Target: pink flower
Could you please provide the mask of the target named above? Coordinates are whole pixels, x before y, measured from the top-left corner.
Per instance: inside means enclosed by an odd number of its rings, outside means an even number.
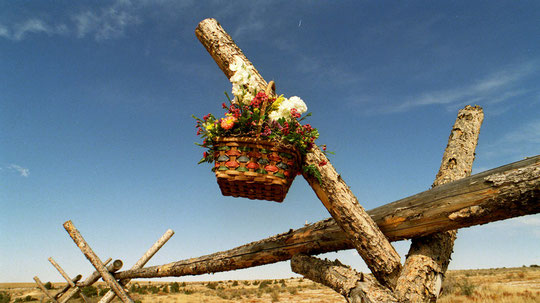
[[[234,125],[237,120],[235,117],[231,116],[221,119],[221,127],[226,130],[232,129]]]

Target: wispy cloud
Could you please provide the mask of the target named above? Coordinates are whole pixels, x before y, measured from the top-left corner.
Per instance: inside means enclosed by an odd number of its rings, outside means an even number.
[[[74,22],[76,35],[80,38],[84,37],[88,35],[93,35],[95,39],[99,41],[121,37],[128,26],[140,23],[140,19],[131,11],[129,2],[122,1],[112,6],[95,11],[89,10],[72,15],[71,18]]]
[[[16,164],[11,164],[6,168],[11,171],[17,172],[20,176],[24,177],[28,177],[30,174],[30,170],[27,168],[22,167]]]
[[[515,84],[536,72],[540,69],[540,65],[538,61],[531,61],[516,67],[511,67],[497,71],[470,85],[443,90],[430,91],[408,99],[396,105],[386,107],[383,111],[388,113],[391,112],[402,112],[423,106],[436,105],[459,105],[469,103],[481,103],[486,104],[499,103],[524,94],[530,91],[520,88],[516,88]]]
[[[73,35],[79,38],[91,36],[97,41],[112,39],[123,36],[128,27],[141,23],[140,18],[137,16],[135,7],[130,1],[124,0],[117,0],[108,6],[95,9],[88,9],[75,12],[64,18],[56,16],[54,19],[65,20],[63,21],[47,21],[47,17],[33,17],[18,21],[10,25],[0,24],[0,37],[16,41],[20,41],[27,38],[32,34],[63,35]],[[53,19],[53,17],[48,18]]]

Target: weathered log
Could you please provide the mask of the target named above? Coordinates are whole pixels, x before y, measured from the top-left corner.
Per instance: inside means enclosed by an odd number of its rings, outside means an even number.
[[[396,251],[358,201],[350,189],[319,149],[315,146],[306,158],[306,164],[313,164],[317,165],[322,161],[328,164],[319,168],[321,175],[321,182],[309,175],[304,176],[331,215],[350,238],[355,247],[375,276],[381,283],[393,288],[397,280],[401,267],[400,258]],[[255,78],[259,84],[259,89],[263,91],[266,86],[266,82],[253,65],[242,52],[232,39],[215,19],[210,18],[200,22],[195,31],[198,38],[227,77],[231,78],[234,74],[229,68],[230,63],[234,61],[234,57],[240,57],[246,64],[252,68]]]
[[[251,68],[253,73],[252,75],[258,84],[258,89],[263,92],[267,86],[267,82],[243,53],[230,36],[214,18],[208,18],[199,23],[195,31],[197,37],[209,53],[228,79],[229,79],[235,74],[229,69],[229,65],[234,62],[236,56],[243,60],[246,65]],[[274,95],[274,91],[270,91],[270,95]]]
[[[449,230],[457,229],[540,212],[540,155],[513,163],[450,183],[439,186],[426,191],[368,211],[381,230],[390,241],[403,240]],[[141,278],[195,275],[232,270],[285,261],[300,253],[311,255],[353,248],[352,243],[333,219],[327,219],[305,227],[241,246],[233,249],[204,256],[140,269],[115,273],[115,278]]]
[[[449,263],[457,230],[448,231],[417,238],[413,238],[409,252],[398,281],[395,293],[401,302],[435,302],[439,295],[445,273]],[[448,140],[439,171],[433,184],[434,187],[470,176],[475,156],[475,152],[482,122],[484,117],[482,108],[478,106],[467,106],[459,112]]]
[[[79,293],[82,287],[89,286],[93,284],[101,278],[99,271],[95,271],[82,282],[76,283],[76,287],[72,288],[64,295],[63,295],[59,301],[60,303],[64,303]],[[118,271],[122,266],[123,264],[121,260],[116,260],[111,264],[106,266],[107,270],[111,273]],[[108,258],[104,263],[105,265],[113,259]]]
[[[111,274],[106,267],[99,258],[94,252],[79,232],[75,227],[71,221],[67,221],[64,223],[64,227],[75,243],[100,274],[103,279],[120,299],[123,303],[133,303],[133,300],[128,296],[126,292],[123,288],[115,279]]]
[[[71,287],[75,287],[75,284],[69,276],[51,256],[49,259],[48,259],[51,264],[55,267],[68,283]]]
[[[357,303],[365,303],[386,302],[384,303],[398,302],[392,292],[370,276],[359,273],[353,269],[340,263],[338,260],[334,261],[323,260],[310,256],[300,254],[294,256],[291,260],[291,267],[293,271],[311,280],[327,286],[344,296],[348,302]]]
[[[151,247],[130,269],[138,269],[143,267],[159,250],[174,234],[174,230],[168,229],[165,233],[160,239],[154,243]],[[110,290],[100,299],[99,303],[108,303],[112,301],[115,297],[115,293]],[[125,286],[132,280],[128,279],[124,279],[120,281],[120,285]]]
[[[36,283],[37,284],[39,289],[53,302],[56,303],[58,302],[48,291],[44,285],[41,281],[36,275],[34,278],[33,278]]]
[[[395,287],[401,268],[401,260],[399,255],[386,237],[379,229],[377,225],[370,216],[359,203],[357,199],[350,189],[332,165],[327,164],[319,167],[320,162],[328,163],[326,156],[317,148],[316,148],[306,156],[306,165],[317,165],[322,177],[320,181],[310,175],[304,174],[305,178],[331,215],[348,237],[371,271],[380,283],[392,289]]]
[[[54,298],[57,299],[60,297],[71,288],[71,285],[68,283],[60,290],[54,295]],[[82,279],[82,275],[80,274],[78,275],[72,279],[72,281],[74,284],[81,280]]]

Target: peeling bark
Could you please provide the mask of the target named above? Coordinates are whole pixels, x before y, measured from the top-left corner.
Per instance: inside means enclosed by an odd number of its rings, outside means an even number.
[[[434,188],[425,192],[367,211],[390,241],[394,241],[417,237],[439,232],[472,226],[525,215],[540,213],[540,155],[510,164]],[[333,219],[326,219],[304,227],[225,251],[204,256],[141,269],[116,273],[115,278],[141,278],[195,275],[239,269],[284,261],[299,253],[311,255],[354,248],[350,240]],[[473,214],[466,218],[451,218],[453,213],[458,212],[476,205],[483,211],[482,215]]]
[[[457,229],[418,238],[413,238],[410,249],[396,288],[396,294],[402,302],[435,302],[439,296],[444,276],[448,266],[456,237]],[[441,162],[441,166],[432,187],[438,186],[470,176],[481,126],[484,117],[482,108],[478,106],[468,106],[460,110],[451,133]],[[464,219],[474,214],[480,215],[483,211],[480,206],[474,205],[447,215],[450,220]]]
[[[301,254],[294,256],[291,260],[291,267],[293,271],[311,280],[327,286],[344,296],[347,301],[353,303],[398,302],[390,290],[382,285],[371,276],[356,272],[355,270],[342,264],[338,260],[332,261],[324,260]]]
[[[304,176],[331,215],[350,238],[354,246],[380,282],[392,288],[394,287],[401,268],[400,257],[382,232],[378,229],[377,225],[366,212],[347,185],[337,173],[323,153],[315,146],[310,154],[306,157],[307,164],[313,164],[317,165],[324,160],[327,164],[319,169],[321,173],[322,184],[310,176]],[[247,66],[251,67],[255,79],[258,84],[259,90],[265,90],[267,83],[232,39],[215,19],[206,19],[200,22],[195,32],[199,39],[228,79],[234,74],[229,68],[230,63],[237,57],[241,58]]]

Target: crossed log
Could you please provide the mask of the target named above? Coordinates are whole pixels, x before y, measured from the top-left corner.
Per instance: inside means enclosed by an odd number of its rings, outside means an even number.
[[[539,156],[511,164],[449,184],[440,185],[470,175],[471,168],[483,113],[480,107],[466,107],[459,115],[449,141],[438,176],[433,189],[366,212],[340,176],[330,164],[321,169],[322,185],[309,176],[304,176],[333,218],[321,221],[309,226],[222,252],[163,265],[116,273],[115,278],[133,278],[196,275],[244,268],[288,260],[294,257],[292,264],[294,270],[314,280],[333,286],[347,298],[352,300],[351,293],[361,294],[356,298],[370,302],[390,301],[401,300],[423,301],[436,299],[440,286],[432,287],[433,282],[440,284],[448,263],[455,235],[437,235],[415,240],[410,255],[414,256],[439,244],[445,246],[445,251],[433,249],[431,257],[440,257],[439,264],[432,265],[433,260],[411,260],[403,271],[397,254],[389,241],[413,238],[513,217],[540,212],[539,198],[540,180]],[[236,45],[232,39],[214,19],[206,19],[200,23],[196,30],[196,35],[228,78],[233,75],[228,66],[238,56],[255,71],[254,75],[261,90],[266,86],[266,82]],[[343,277],[335,284],[322,271],[311,276],[309,268],[331,268],[333,264],[305,256],[355,247],[377,279],[372,281],[365,280],[363,276],[353,281],[360,281],[360,287],[346,287],[342,285],[358,285]],[[315,148],[307,157],[306,163],[330,162],[319,149]],[[417,277],[422,267],[431,269],[428,276],[422,277],[419,287],[413,287],[410,277]],[[357,275],[348,271],[350,277]],[[345,272],[341,266],[339,272]]]
[[[80,275],[72,280],[51,257],[50,262],[57,268],[69,284],[52,297],[36,276],[36,283],[53,302],[66,302],[84,286],[94,284],[101,276],[112,289],[100,302],[110,302],[116,294],[123,302],[132,302],[123,287],[133,278],[149,278],[194,275],[239,269],[290,260],[293,271],[333,288],[351,302],[433,302],[437,300],[443,278],[449,262],[457,229],[540,212],[540,156],[533,157],[469,177],[483,114],[481,107],[467,106],[459,112],[448,142],[439,172],[431,189],[366,212],[341,177],[317,147],[305,157],[306,164],[317,164],[323,161],[329,163],[320,169],[322,177],[321,184],[309,175],[304,176],[318,197],[333,217],[307,226],[226,251],[158,266],[142,268],[148,260],[173,234],[169,231],[129,270],[115,273],[119,266],[105,266],[94,253],[69,220],[64,226],[77,245],[98,271],[81,283]],[[232,39],[214,19],[205,19],[196,28],[196,35],[228,78],[233,75],[228,66],[237,56],[253,68],[259,88],[265,89],[266,82],[236,45]],[[355,248],[373,273],[374,278],[357,272],[337,261],[329,262],[309,255]],[[401,265],[399,256],[389,242],[413,238],[405,266]]]

